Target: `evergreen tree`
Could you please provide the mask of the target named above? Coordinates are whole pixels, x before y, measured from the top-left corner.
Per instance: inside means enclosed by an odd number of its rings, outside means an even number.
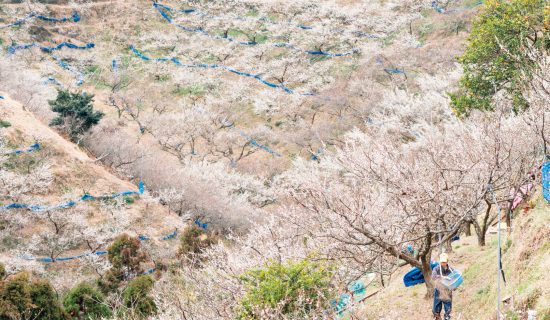
[[[63,129],[69,136],[72,141],[77,142],[80,136],[87,131],[93,126],[99,123],[104,115],[102,112],[93,110],[93,95],[84,93],[72,93],[67,90],[59,90],[56,99],[48,101],[49,104],[52,110],[59,114],[50,123],[51,126],[55,126],[62,127]]]
[[[105,302],[105,296],[98,290],[88,283],[81,283],[68,292],[65,297],[63,303],[66,310],[73,319],[99,319],[111,316],[111,311]]]

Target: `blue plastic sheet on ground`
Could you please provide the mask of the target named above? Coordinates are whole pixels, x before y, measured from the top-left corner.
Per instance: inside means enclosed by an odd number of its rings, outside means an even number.
[[[83,254],[67,257],[61,257],[52,259],[51,257],[44,257],[40,258],[25,256],[21,257],[26,260],[32,260],[41,262],[45,262],[49,263],[59,261],[67,261],[84,258],[84,257],[96,255],[97,256],[107,254],[107,251],[94,251],[96,252],[91,252]]]
[[[260,144],[254,139],[245,134],[244,132],[236,128],[233,123],[225,119],[222,122],[223,126],[232,129],[237,130],[241,136],[242,136],[250,142],[252,140],[255,142],[252,145],[259,147],[259,148],[268,152],[275,156],[279,157],[282,155],[277,152],[271,149],[266,146]]]
[[[81,20],[81,16],[77,12],[73,12],[71,16],[69,17],[64,17],[60,18],[50,17],[42,15],[39,15],[35,13],[30,13],[25,16],[25,18],[19,19],[12,23],[4,26],[1,26],[0,29],[11,27],[19,26],[30,20],[34,18],[36,18],[44,21],[57,23],[58,22],[78,22]]]
[[[26,209],[35,212],[40,212],[59,209],[64,209],[76,206],[78,203],[86,201],[95,200],[103,200],[116,198],[121,196],[134,195],[140,195],[144,193],[144,187],[143,182],[140,181],[139,186],[139,191],[125,191],[112,194],[98,196],[94,196],[87,194],[85,194],[78,199],[73,201],[68,201],[57,205],[49,206],[35,205],[15,203],[10,204],[0,207],[0,211],[2,210],[19,209]]]
[[[239,131],[240,135],[247,139],[250,144],[254,146],[264,150],[277,157],[281,157],[281,154],[273,150],[266,146],[259,143],[254,139],[243,132],[241,131]]]
[[[349,288],[352,294],[364,294],[366,291],[366,287],[363,281],[361,280],[360,280],[353,282],[350,286],[350,288]]]
[[[432,1],[431,5],[432,7],[436,12],[443,13],[445,12],[445,9],[440,7],[438,1],[434,0],[435,1]]]
[[[395,74],[405,74],[403,75],[407,74],[402,70],[400,69],[396,69],[384,68],[384,71],[388,73]]]
[[[62,87],[63,87],[63,85],[52,76],[49,76],[44,82],[44,84],[48,84],[51,83],[57,86]]]
[[[63,42],[53,47],[42,46],[36,43],[17,45],[13,45],[8,48],[8,53],[13,54],[17,51],[31,48],[36,47],[40,48],[43,52],[50,53],[54,51],[59,50],[65,47],[71,49],[77,49],[81,50],[90,49],[95,47],[95,43],[88,43],[82,46],[80,46],[67,42]]]
[[[117,73],[119,68],[117,59],[113,59],[111,65],[111,70],[115,73]]]
[[[260,17],[258,18],[246,16],[246,17],[239,16],[235,16],[231,18],[240,21],[251,21],[251,20],[265,24],[276,25],[280,26],[285,23],[287,26],[296,27],[303,30],[312,30],[315,28],[301,23],[296,24],[293,22],[276,22],[266,17]],[[160,7],[165,10],[169,12],[174,12],[188,14],[194,14],[210,19],[224,19],[224,17],[220,16],[213,15],[194,8],[180,10],[172,8],[166,5],[163,5],[153,0],[153,5]],[[340,29],[331,30],[332,33],[350,33],[358,37],[377,38],[377,36],[367,33],[363,31],[355,30]]]
[[[338,315],[342,315],[348,305],[352,301],[352,297],[350,294],[344,293],[345,294],[341,294],[339,298],[331,301],[330,303],[335,310]]]
[[[64,69],[72,73],[75,77],[77,81],[75,85],[80,86],[84,83],[84,74],[71,66],[69,64],[58,57],[54,56],[53,58],[55,59],[59,66],[60,66]]]
[[[320,161],[320,155],[321,155],[323,150],[320,148],[319,147],[317,151],[314,155],[312,152],[311,159],[311,160],[316,161]]]
[[[0,96],[0,100],[6,99],[2,96]]]
[[[550,161],[543,164],[541,169],[542,177],[542,181],[543,195],[546,200],[546,201],[550,202]]]
[[[169,234],[162,237],[161,236],[161,240],[167,240],[175,238],[177,235],[177,230],[172,231],[174,232],[169,233]]]
[[[177,235],[177,229],[172,232],[159,238],[159,240],[167,240],[175,238]],[[141,241],[147,241],[151,240],[151,238],[145,235],[139,235],[138,238]]]
[[[405,287],[409,287],[426,282],[423,275],[420,269],[419,269],[415,267],[408,272],[404,275],[403,279]],[[431,269],[433,269],[440,264],[437,262],[432,261],[430,264]]]
[[[201,219],[197,219],[194,221],[195,225],[196,225],[201,228],[205,230],[207,230],[208,226],[208,223],[203,223],[199,220]]]
[[[348,285],[347,289],[349,293],[344,293],[340,295],[340,297],[330,302],[333,308],[338,316],[342,316],[344,312],[350,303],[354,300],[356,301],[361,300],[361,297],[365,295],[367,287],[363,281],[364,280],[357,280]]]
[[[53,22],[78,22],[81,20],[81,16],[76,12],[73,12],[71,16],[69,17],[57,18],[49,17],[41,15],[37,15],[36,17],[44,21]]]
[[[227,36],[222,36],[210,33],[199,27],[197,28],[182,25],[175,22],[172,18],[170,14],[172,12],[180,12],[179,10],[175,10],[170,7],[154,2],[153,6],[166,21],[183,30],[188,32],[192,32],[204,35],[214,39],[237,43],[243,45],[259,45],[259,43],[252,41],[238,41],[231,37]],[[275,43],[273,44],[267,44],[276,47],[284,47],[300,52],[313,55],[321,55],[331,57],[339,57],[351,55],[360,51],[356,48],[349,51],[340,53],[330,53],[330,52],[306,50],[298,48],[288,43]]]
[[[18,155],[24,153],[28,153],[36,151],[40,149],[40,147],[39,143],[36,143],[32,145],[25,149],[16,150],[2,154],[5,155]]]
[[[151,268],[147,270],[143,273],[143,275],[147,275],[151,274],[156,271],[156,268]]]
[[[174,57],[170,58],[166,57],[158,58],[152,58],[145,55],[138,50],[132,45],[130,49],[135,55],[145,61],[166,62],[171,62],[180,67],[193,68],[214,69],[223,70],[241,76],[255,79],[258,81],[271,88],[278,89],[290,94],[297,94],[307,96],[311,96],[316,95],[313,93],[298,93],[291,89],[281,84],[276,84],[263,79],[260,75],[256,75],[236,70],[232,68],[223,65],[213,64],[184,64],[178,59]]]
[[[53,259],[49,257],[38,258],[34,257],[23,256],[22,258],[26,260],[35,260],[41,262],[69,261],[71,260],[80,259],[88,256],[95,255],[100,256],[98,255],[103,255],[109,253],[106,251],[97,251],[93,252],[85,253],[73,256],[57,258]],[[167,240],[175,238],[177,235],[177,230],[174,231],[160,238],[160,240]],[[146,241],[152,239],[144,235],[139,235],[138,238],[141,241]],[[154,268],[148,270],[154,270]],[[148,274],[146,270],[146,274]]]

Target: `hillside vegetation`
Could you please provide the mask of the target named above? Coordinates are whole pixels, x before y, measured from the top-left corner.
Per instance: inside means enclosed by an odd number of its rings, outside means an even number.
[[[550,206],[546,200],[542,199],[540,192],[536,192],[527,205],[529,209],[517,212],[511,234],[503,229],[503,268],[506,278],[506,284],[502,283],[501,299],[507,301],[501,307],[507,319],[527,319],[527,310],[537,310],[537,319],[550,319],[549,281],[545,271],[549,269],[548,240],[550,229]],[[450,258],[450,264],[463,272],[464,284],[455,292],[453,308],[454,318],[465,319],[496,319],[497,242],[495,227],[488,240],[488,245],[483,248],[476,247],[476,238],[461,236],[460,240],[453,243],[453,248]],[[357,307],[356,316],[362,319],[426,319],[431,317],[430,301],[423,300],[424,288],[419,285],[408,288],[404,287],[402,277],[411,268],[405,267],[396,272],[389,285],[378,294]]]
[[[0,319],[179,319],[192,320],[233,319],[260,320],[297,319],[429,319],[436,281],[431,278],[432,264],[443,251],[449,253],[452,265],[463,271],[464,283],[455,294],[453,319],[525,319],[535,311],[538,319],[550,319],[549,283],[544,272],[549,269],[550,175],[550,3],[546,0],[368,0],[272,0],[165,0],[0,0]],[[496,315],[497,247],[494,231],[500,215],[503,226],[502,259],[507,282],[502,288],[501,314]],[[401,277],[413,267],[426,280],[421,284],[404,289]]]

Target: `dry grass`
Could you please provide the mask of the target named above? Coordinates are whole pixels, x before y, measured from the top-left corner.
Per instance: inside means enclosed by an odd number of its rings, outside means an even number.
[[[550,206],[537,192],[533,197],[536,201],[536,207],[525,214],[520,212],[513,222],[513,233],[509,236],[503,235],[503,265],[507,281],[506,286],[502,284],[501,298],[510,297],[510,303],[501,306],[508,319],[526,319],[526,309],[537,309],[537,319],[550,319],[550,279],[547,274],[550,267]],[[471,320],[496,319],[496,280],[497,275],[496,252],[497,240],[495,235],[489,235],[486,248],[477,247],[475,236],[462,238],[453,244],[454,251],[450,256],[450,264],[463,272],[464,283],[454,294],[453,309],[454,319]],[[387,288],[364,303],[359,313],[360,319],[431,319],[431,301],[424,298],[426,287],[422,285],[404,288],[401,278],[410,268],[406,267],[401,269]]]

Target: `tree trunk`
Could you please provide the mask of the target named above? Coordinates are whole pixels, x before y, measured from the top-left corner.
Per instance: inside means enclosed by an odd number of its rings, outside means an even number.
[[[452,240],[451,239],[445,242],[445,244],[446,252],[449,253],[453,252],[452,244]]]
[[[478,233],[477,232],[478,245],[482,247],[486,245],[486,231],[484,230]]]
[[[507,227],[508,235],[511,235],[512,225],[511,221],[512,215],[512,211],[511,206],[512,208],[512,203],[510,203],[506,211],[506,223]],[[524,199],[528,198],[527,197],[527,195],[523,195]],[[522,190],[518,191],[521,192],[521,191]]]
[[[427,289],[426,298],[432,298],[434,294],[434,286],[433,282],[431,278],[432,272],[429,259],[422,259],[422,264],[421,271],[424,277],[425,281],[426,289]]]
[[[468,237],[472,235],[471,227],[471,223],[469,222],[465,222],[464,224],[464,228],[465,236],[469,236]]]

